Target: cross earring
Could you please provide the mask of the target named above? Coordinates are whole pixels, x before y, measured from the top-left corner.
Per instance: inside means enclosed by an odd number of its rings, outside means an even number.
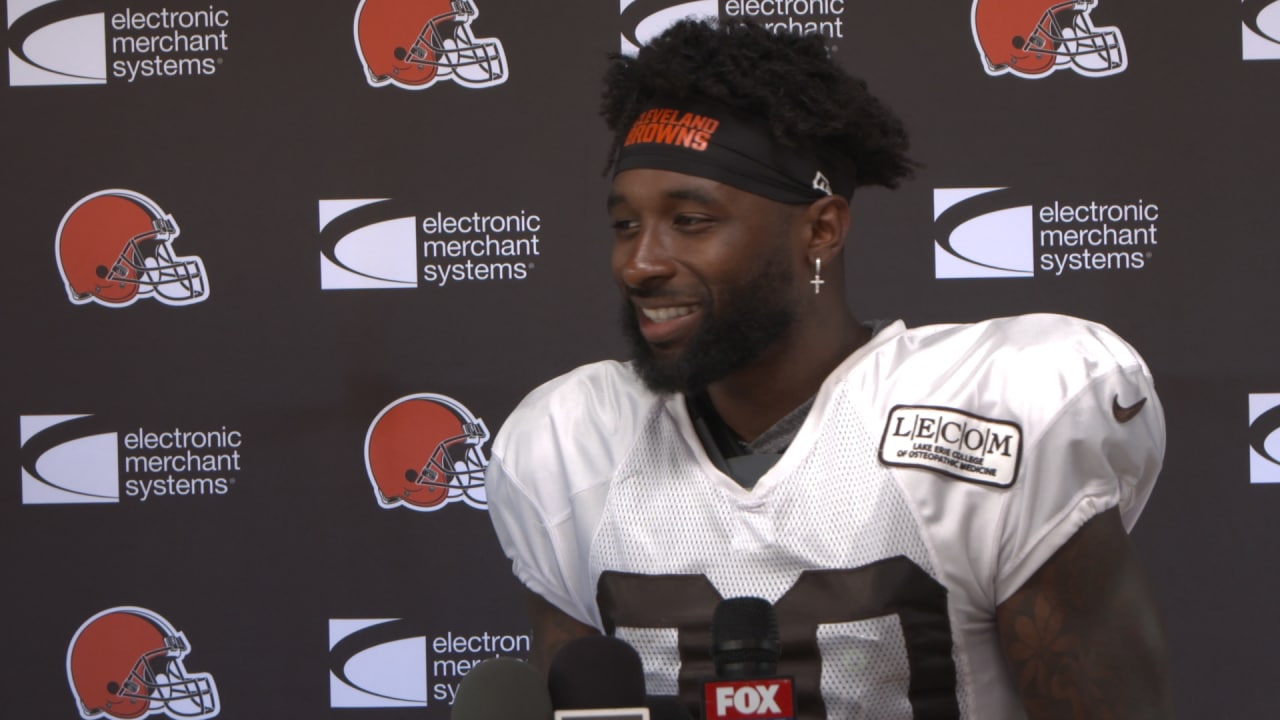
[[[822,280],[820,276],[821,270],[821,258],[815,258],[815,273],[814,278],[810,282],[814,287],[815,296],[820,293],[820,286],[826,282]]]

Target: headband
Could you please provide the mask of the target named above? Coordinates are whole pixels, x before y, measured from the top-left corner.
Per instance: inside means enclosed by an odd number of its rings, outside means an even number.
[[[722,105],[707,102],[677,101],[657,98],[639,113],[623,140],[614,164],[614,173],[641,168],[666,170],[707,178],[781,203],[794,204],[809,203],[833,193],[850,198],[856,184],[852,165],[840,168],[820,160],[816,152],[781,145],[761,120],[745,120]]]

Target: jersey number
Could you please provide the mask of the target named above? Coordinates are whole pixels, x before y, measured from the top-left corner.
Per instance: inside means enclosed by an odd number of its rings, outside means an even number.
[[[777,672],[794,679],[798,706],[803,716],[826,717],[820,689],[822,665],[817,633],[819,625],[897,615],[901,626],[910,673],[908,696],[916,720],[956,720],[960,715],[956,692],[956,675],[945,588],[907,557],[898,556],[853,569],[804,571],[775,605],[783,652]],[[717,604],[723,599],[704,575],[645,575],[607,571],[599,578],[597,599],[607,634],[613,635],[617,627],[677,629],[681,667],[678,682],[682,699],[696,704],[701,694],[701,682],[715,677],[711,649],[710,620]]]

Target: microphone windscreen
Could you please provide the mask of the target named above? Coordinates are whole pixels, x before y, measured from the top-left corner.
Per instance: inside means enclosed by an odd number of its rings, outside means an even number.
[[[715,609],[712,624],[712,655],[718,676],[723,678],[773,674],[776,670],[780,649],[776,616],[773,606],[769,601],[755,597],[737,597],[721,601]]]
[[[550,720],[553,714],[550,698],[540,673],[528,663],[513,658],[499,657],[483,661],[475,666],[461,679],[452,708],[450,720]]]
[[[644,673],[641,660],[635,650],[626,642],[610,636],[595,635],[577,638],[565,644],[553,658],[549,668],[547,685],[553,707],[557,710],[638,707],[645,705]]]

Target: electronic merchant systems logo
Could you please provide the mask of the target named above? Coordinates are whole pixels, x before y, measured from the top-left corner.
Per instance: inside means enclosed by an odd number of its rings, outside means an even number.
[[[209,297],[208,277],[200,257],[175,255],[171,246],[180,233],[177,221],[149,198],[133,191],[114,189],[93,193],[74,204],[63,217],[55,236],[55,255],[69,300],[78,305],[93,303],[113,308],[126,307],[141,299],[154,299],[166,305],[187,305],[204,301]]]
[[[443,288],[465,283],[526,280],[530,275],[540,254],[542,216],[524,209],[501,213],[425,211],[404,201],[385,199],[340,199],[319,201],[320,279],[321,290],[424,288]]]
[[[1251,483],[1280,483],[1280,393],[1269,394],[1249,394],[1249,421],[1250,473]]]
[[[1280,0],[1243,0],[1242,5],[1243,14],[1242,21],[1242,55],[1244,60],[1280,60]]]
[[[123,720],[160,715],[176,720],[204,720],[217,716],[221,708],[214,678],[207,672],[192,673],[186,669],[184,661],[192,649],[185,635],[159,614],[141,607],[121,606],[99,612],[82,624],[73,637],[67,652],[66,667],[68,679],[81,717],[87,720],[105,717]]]
[[[230,12],[216,4],[205,2],[154,0],[7,0],[8,41],[10,86],[97,85],[119,82],[130,83],[151,79],[213,76],[219,71],[229,50]]]
[[[434,636],[419,623],[397,618],[368,619],[329,619],[329,660],[330,702],[332,708],[380,708],[425,707],[433,704],[452,705],[461,680],[471,668],[487,659],[515,654],[528,655],[530,636],[489,633],[470,634],[448,631]]]
[[[473,0],[362,0],[357,8],[353,27],[356,49],[368,83],[375,88],[389,85],[408,90],[423,90],[440,81],[450,80],[463,87],[482,88],[500,85],[507,80],[507,64],[501,41],[495,38],[476,38],[470,29],[478,14],[478,8]]]
[[[1091,16],[1099,0],[974,0],[971,13],[971,30],[986,73],[992,76],[1008,74],[1023,78],[1036,79],[1046,77],[1058,70],[1068,70],[1087,77],[1107,76],[1125,71],[1128,60],[1123,38],[1118,28],[1095,26]]]
[[[633,56],[638,49],[678,21],[687,18],[701,19],[736,18],[753,20],[771,31],[823,35],[833,40],[844,38],[844,24],[845,0],[687,0],[620,0],[621,32],[620,44],[622,53]]]
[[[150,428],[133,421],[93,414],[20,416],[20,451],[22,496],[24,505],[143,502],[180,497],[226,496],[235,486],[241,469],[242,432],[227,427],[191,429],[180,427]]]
[[[380,411],[371,424],[366,435],[364,450],[366,469],[378,503],[384,510],[401,506],[420,511],[435,511],[450,503],[461,502],[473,508],[483,509],[487,507],[484,485],[484,473],[488,463],[484,448],[490,437],[486,424],[458,401],[443,395],[424,393],[401,397]]]
[[[1140,199],[1124,202],[1050,200],[1019,189],[997,187],[989,188],[943,188],[934,190],[935,277],[939,279],[1033,277],[1039,275],[1065,276],[1086,272],[1109,271],[1140,271],[1148,267],[1158,246],[1159,205]]]

